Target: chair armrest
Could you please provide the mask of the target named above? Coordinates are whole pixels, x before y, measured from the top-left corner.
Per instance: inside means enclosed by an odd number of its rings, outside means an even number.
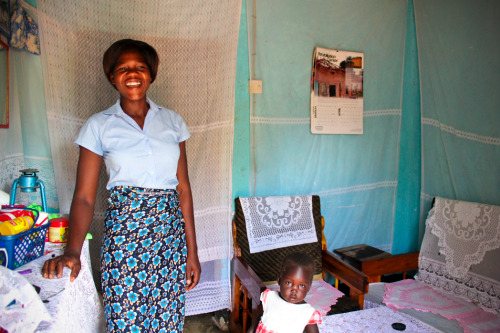
[[[260,301],[260,296],[263,291],[266,290],[266,286],[252,269],[246,262],[245,260],[240,257],[236,257],[232,260],[234,273],[241,280],[241,284],[245,287],[252,298],[258,304]]]
[[[368,276],[362,272],[342,260],[331,252],[327,250],[322,250],[323,268],[331,273],[338,279],[347,285],[351,288],[351,294],[354,290],[354,294],[359,295],[365,295],[368,291]]]
[[[379,259],[367,261],[361,263],[362,267],[360,268],[365,272],[369,272],[369,276],[376,275],[383,275],[404,272],[411,270],[418,270],[418,262],[419,252],[414,252],[410,253],[395,255]]]

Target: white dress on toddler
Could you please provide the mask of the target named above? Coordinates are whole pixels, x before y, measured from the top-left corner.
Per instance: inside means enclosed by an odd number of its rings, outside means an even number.
[[[264,312],[260,322],[255,333],[302,333],[306,325],[313,324],[317,324],[321,323],[321,315],[317,310],[307,303],[299,304],[290,303],[281,298],[281,297],[277,291],[273,291],[268,289],[261,294],[261,299]]]

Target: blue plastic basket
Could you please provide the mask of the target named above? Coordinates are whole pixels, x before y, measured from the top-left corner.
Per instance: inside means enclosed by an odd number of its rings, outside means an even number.
[[[45,243],[47,231],[51,223],[47,223],[39,227],[34,227],[31,229],[15,235],[4,236],[0,236],[0,265],[4,266],[10,269],[15,269],[25,264],[42,256],[44,252]]]

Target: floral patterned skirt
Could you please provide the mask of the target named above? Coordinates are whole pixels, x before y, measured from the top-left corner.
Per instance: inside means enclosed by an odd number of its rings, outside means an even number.
[[[187,248],[185,240],[185,228],[177,191],[120,186],[112,188],[108,200],[109,205],[105,219],[101,263],[103,297],[105,309],[107,332],[182,332],[184,323],[185,277]]]

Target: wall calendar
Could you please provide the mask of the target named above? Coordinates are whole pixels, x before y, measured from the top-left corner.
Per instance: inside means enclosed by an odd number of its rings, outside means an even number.
[[[314,52],[311,81],[311,133],[316,134],[363,134],[363,53],[357,52],[343,51],[320,48],[316,48]]]

